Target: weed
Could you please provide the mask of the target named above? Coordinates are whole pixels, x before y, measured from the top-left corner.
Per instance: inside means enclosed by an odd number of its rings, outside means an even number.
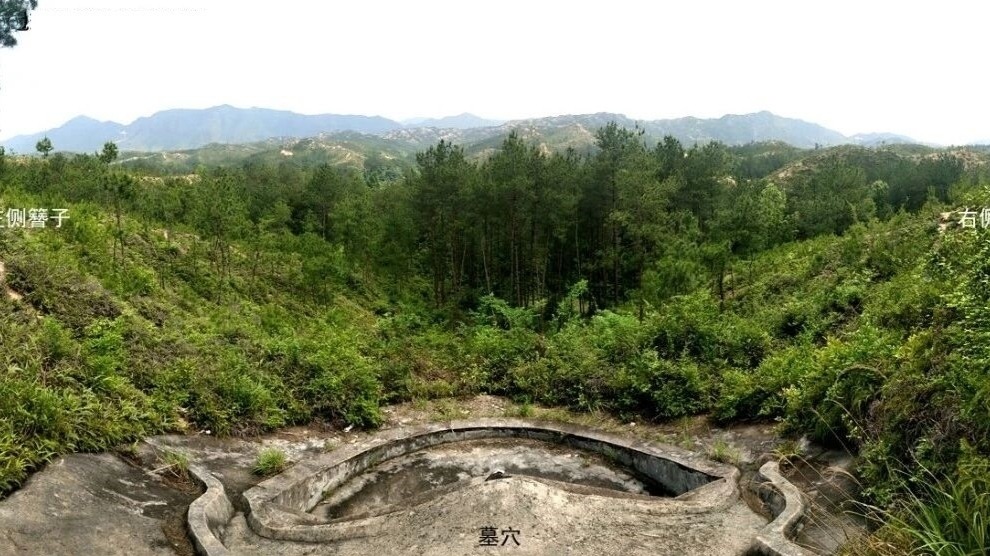
[[[456,419],[459,413],[454,402],[448,399],[437,400],[433,405],[433,412],[431,416],[431,421],[450,421]]]
[[[721,438],[715,440],[708,450],[708,457],[713,460],[724,463],[736,465],[741,461],[741,455],[739,450]]]
[[[805,449],[803,443],[798,440],[789,439],[780,443],[773,449],[772,454],[780,464],[790,464],[797,460],[802,459],[805,453]]]
[[[534,416],[534,408],[532,404],[528,402],[524,402],[521,404],[509,407],[505,410],[505,414],[507,417],[530,418]]]
[[[163,450],[159,456],[159,460],[162,465],[156,470],[168,473],[173,477],[177,479],[188,479],[189,467],[190,463],[188,455],[179,451],[169,450]]]
[[[287,465],[287,458],[285,452],[276,448],[265,448],[258,455],[252,470],[254,474],[262,476],[270,476],[279,473],[285,469]]]
[[[539,418],[544,420],[557,422],[568,423],[574,421],[573,416],[569,411],[561,408],[549,408],[540,412]]]

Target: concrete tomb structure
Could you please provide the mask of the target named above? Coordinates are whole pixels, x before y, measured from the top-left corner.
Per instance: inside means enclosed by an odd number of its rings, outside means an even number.
[[[658,555],[809,554],[790,541],[800,526],[804,505],[800,492],[780,475],[774,462],[762,466],[755,496],[744,497],[738,469],[674,447],[630,439],[570,425],[510,419],[482,419],[390,429],[363,441],[301,459],[283,472],[249,489],[233,504],[221,483],[202,467],[191,468],[207,491],[189,507],[188,526],[200,554],[300,554],[531,554]],[[768,512],[754,511],[762,503]]]

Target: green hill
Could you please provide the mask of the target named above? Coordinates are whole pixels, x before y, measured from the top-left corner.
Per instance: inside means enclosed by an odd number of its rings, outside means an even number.
[[[932,477],[961,489],[986,482],[990,443],[988,228],[945,225],[941,214],[962,206],[988,206],[986,152],[887,147],[804,150],[776,143],[683,145],[673,138],[647,143],[634,131],[610,125],[589,132],[596,143],[587,153],[550,151],[525,131],[464,149],[443,141],[423,149],[391,150],[394,139],[342,134],[292,142],[200,149],[186,153],[195,172],[169,177],[88,156],[0,157],[0,205],[69,209],[62,228],[0,228],[0,260],[3,264],[0,327],[5,371],[0,377],[0,489],[13,490],[31,471],[60,452],[102,450],[155,432],[174,431],[246,434],[317,420],[375,427],[384,402],[484,393],[587,411],[607,411],[629,420],[667,420],[704,413],[714,423],[777,420],[783,433],[853,450],[869,502],[883,508],[924,507],[940,514],[938,523],[890,522],[877,533],[905,552],[918,545],[910,528],[972,546],[982,541],[964,512],[981,512],[978,496],[963,509],[938,505],[938,497],[924,487]],[[571,123],[561,123],[558,142],[576,136]]]

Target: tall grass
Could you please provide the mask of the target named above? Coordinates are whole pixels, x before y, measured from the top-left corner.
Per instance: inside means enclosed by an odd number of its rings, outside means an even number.
[[[894,537],[904,539],[910,550],[909,554],[932,554],[940,556],[981,556],[990,554],[990,459],[972,457],[963,461],[955,475],[941,479],[925,468],[923,476],[930,479],[905,495],[901,504],[891,509],[869,508],[884,518]]]

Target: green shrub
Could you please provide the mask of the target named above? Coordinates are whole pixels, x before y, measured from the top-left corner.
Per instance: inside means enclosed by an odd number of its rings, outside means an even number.
[[[815,352],[814,370],[805,374],[788,402],[788,420],[792,426],[809,433],[814,440],[829,444],[844,444],[860,440],[862,435],[857,425],[866,418],[870,403],[880,397],[885,378],[885,370],[894,360],[897,341],[889,333],[870,326],[862,326],[843,339],[832,338],[824,348]]]
[[[938,283],[931,277],[920,271],[911,271],[896,275],[887,282],[876,286],[867,297],[864,316],[881,326],[909,332],[919,327],[932,325],[940,300],[940,291],[944,285]]]
[[[611,391],[605,405],[624,413],[639,412],[662,419],[670,419],[696,413],[706,408],[707,404],[706,387],[697,365],[690,361],[669,361],[659,359],[653,351],[647,351],[618,371],[610,383]]]
[[[371,352],[374,356],[374,363],[380,370],[379,379],[383,388],[382,401],[404,401],[419,397],[445,397],[482,392],[486,384],[486,373],[477,363],[478,359],[468,352],[466,340],[458,334],[442,327],[429,324],[423,316],[411,311],[404,311],[378,320],[377,326],[378,336]]]
[[[601,355],[603,360],[611,364],[619,365],[638,356],[641,350],[647,343],[649,339],[649,333],[634,315],[617,313],[610,311],[602,311],[595,315],[588,324],[585,332],[588,339]]]
[[[736,318],[735,319],[724,316],[722,320],[724,324],[720,334],[720,343],[724,345],[724,357],[732,366],[747,367],[752,368],[758,366],[771,350],[771,339],[764,326],[752,319]]]
[[[468,337],[466,347],[476,361],[481,374],[476,379],[488,392],[499,393],[505,390],[505,382],[509,369],[523,363],[528,359],[533,358],[538,348],[538,336],[532,331],[522,328],[514,328],[506,330],[487,325],[472,327]]]
[[[826,323],[822,316],[822,311],[813,297],[799,300],[788,300],[777,313],[773,329],[776,336],[785,340],[794,338],[817,339],[825,329]]]
[[[43,354],[45,366],[49,368],[53,367],[63,360],[71,360],[78,352],[78,347],[67,330],[54,318],[43,318],[41,333],[39,340],[39,346]]]
[[[305,361],[311,377],[305,387],[307,399],[316,413],[332,419],[339,419],[349,424],[370,427],[378,426],[383,421],[379,407],[381,398],[381,386],[370,360],[361,355],[346,338],[338,336],[309,356]]]
[[[649,411],[663,419],[669,419],[694,414],[707,409],[708,401],[707,384],[698,366],[694,362],[684,360],[675,362],[661,360],[652,377],[653,388],[652,399],[653,404]]]
[[[755,370],[733,368],[727,369],[722,373],[713,410],[713,417],[720,422],[782,417],[786,414],[786,389],[796,386],[805,376],[815,371],[814,355],[815,351],[813,346],[805,344],[783,349],[766,358]]]
[[[537,317],[536,311],[523,307],[513,307],[503,300],[493,295],[485,295],[478,300],[478,308],[472,313],[473,321],[480,325],[496,327],[501,329],[508,330],[533,327]]]
[[[703,361],[713,361],[719,359],[722,351],[719,344],[719,323],[721,317],[717,301],[703,288],[692,294],[674,298],[661,313],[656,323],[653,344],[663,358],[678,358],[684,356],[691,356]]]
[[[152,271],[142,267],[127,266],[119,272],[115,274],[114,281],[114,289],[118,294],[126,297],[150,295],[154,290],[156,282],[156,276]]]
[[[231,410],[233,418],[241,423],[241,427],[256,425],[266,429],[275,428],[286,424],[285,413],[279,405],[276,396],[261,378],[243,368],[235,368],[230,371],[223,372],[219,380],[218,393]]]

